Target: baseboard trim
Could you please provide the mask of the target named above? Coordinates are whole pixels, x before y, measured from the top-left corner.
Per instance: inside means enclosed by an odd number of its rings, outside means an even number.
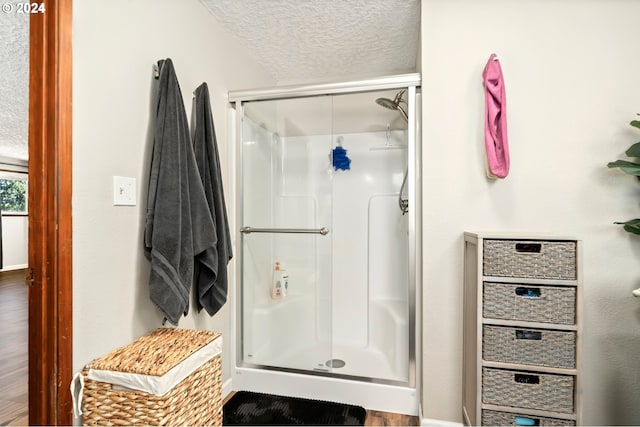
[[[464,425],[461,423],[456,422],[441,420],[425,418],[421,417],[420,421],[420,425],[423,426],[435,426],[433,427],[441,426],[445,427],[444,426],[452,427],[454,426],[461,427]]]
[[[5,272],[17,270],[26,269],[28,266],[28,264],[21,264],[17,265],[5,266],[4,268],[0,269],[0,272]]]
[[[433,419],[425,418],[423,412],[423,407],[420,401],[419,408],[419,417],[421,426],[446,426],[451,427],[456,426],[461,427],[465,424],[455,422]]]
[[[228,395],[234,391],[233,388],[233,383],[232,378],[228,378],[227,380],[223,382],[222,387],[222,400],[224,401],[227,397]]]

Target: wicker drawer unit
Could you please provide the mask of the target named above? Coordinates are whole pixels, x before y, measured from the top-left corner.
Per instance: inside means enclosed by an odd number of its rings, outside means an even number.
[[[218,333],[183,329],[160,328],[88,364],[83,370],[84,388],[82,392],[82,412],[84,425],[136,425],[159,426],[222,426],[221,350],[222,339]]]
[[[574,377],[566,375],[546,374],[534,372],[505,370],[503,369],[483,368],[482,378],[483,392],[483,403],[505,406],[544,410],[563,413],[572,413],[574,408]]]
[[[484,240],[484,248],[483,267],[485,276],[530,278],[570,280],[576,280],[576,241],[504,240]]]
[[[483,317],[488,318],[562,324],[571,325],[575,323],[576,287],[563,287],[536,285],[500,283],[484,282],[483,293]]]
[[[512,426],[521,425],[544,426],[574,426],[576,425],[575,421],[553,418],[535,416],[524,414],[506,412],[487,410],[482,410],[482,425],[489,426]]]
[[[471,233],[465,233],[463,320],[463,418],[466,425],[581,425],[581,420],[581,298],[581,241],[570,237]]]
[[[534,365],[561,368],[575,368],[576,335],[574,331],[559,331],[540,329],[483,325],[483,359],[487,361]]]

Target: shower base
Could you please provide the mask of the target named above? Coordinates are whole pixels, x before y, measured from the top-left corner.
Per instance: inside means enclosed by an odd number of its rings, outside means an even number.
[[[312,332],[316,328],[304,323],[302,313],[313,303],[308,299],[300,298],[287,301],[288,306],[278,305],[255,310],[253,323],[266,328],[259,334],[260,338],[271,336],[270,340],[262,339],[260,344],[245,348],[244,361],[252,365],[306,371],[323,372],[345,376],[402,383],[409,383],[409,365],[407,319],[401,308],[407,304],[391,301],[370,301],[370,329],[378,332],[371,335],[364,346],[353,343],[331,343],[328,338],[321,340]],[[299,321],[288,328],[288,334],[269,334],[267,327],[280,313],[276,310],[286,308],[285,314],[290,315]],[[333,360],[345,363],[327,363]],[[281,320],[276,325],[283,324],[285,320]]]
[[[278,357],[270,356],[262,357],[255,355],[248,359],[252,364],[275,367],[332,373],[347,376],[351,376],[401,382],[408,382],[408,370],[406,366],[401,370],[393,366],[385,352],[380,349],[370,348],[355,348],[344,346],[334,346],[332,353],[319,354],[317,347],[292,349]],[[327,363],[332,361],[337,361],[331,366]],[[328,355],[332,357],[327,360]]]
[[[415,388],[328,377],[285,372],[254,368],[243,368],[239,367],[234,370],[231,387],[235,390],[243,390],[312,399],[330,401],[362,406],[367,409],[398,413],[416,416],[419,414],[419,397]]]

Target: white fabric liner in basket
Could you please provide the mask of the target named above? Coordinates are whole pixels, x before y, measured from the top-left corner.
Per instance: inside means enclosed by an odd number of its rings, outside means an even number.
[[[138,390],[158,396],[162,396],[171,390],[182,381],[189,376],[205,363],[222,353],[222,337],[219,336],[208,344],[193,353],[162,376],[156,376],[107,370],[89,369],[87,374],[87,378],[92,380],[111,384],[117,388]]]

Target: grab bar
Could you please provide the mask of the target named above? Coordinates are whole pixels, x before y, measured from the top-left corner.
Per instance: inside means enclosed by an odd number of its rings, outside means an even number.
[[[248,226],[240,228],[240,232],[245,234],[256,233],[282,233],[305,234],[317,234],[326,235],[329,233],[329,229],[326,227],[322,227],[318,229],[287,228],[256,228]]]

